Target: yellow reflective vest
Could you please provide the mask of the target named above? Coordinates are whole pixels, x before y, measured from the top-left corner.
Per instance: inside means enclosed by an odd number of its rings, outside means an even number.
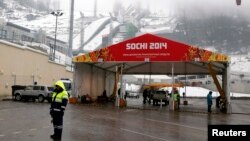
[[[51,109],[52,112],[63,112],[65,109],[67,105],[68,101],[68,94],[62,81],[58,81],[55,83],[55,87],[57,85],[63,89],[62,91],[58,93],[56,92],[54,92],[52,96]]]

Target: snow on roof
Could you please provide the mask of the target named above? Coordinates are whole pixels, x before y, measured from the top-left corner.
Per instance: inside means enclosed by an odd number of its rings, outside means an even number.
[[[84,29],[84,42],[88,40],[94,33],[97,29],[99,27],[107,20],[111,18],[108,17],[104,17],[104,18],[99,19],[95,21],[94,21],[86,27]],[[74,39],[73,45],[73,49],[76,49],[80,47],[80,32],[82,31],[79,31],[79,34],[76,35]]]
[[[246,55],[232,55],[231,58],[231,71],[241,72],[245,72],[249,73],[250,71],[250,56]]]
[[[154,33],[164,31],[164,33],[168,32],[172,32],[173,31],[171,27],[169,26],[164,26],[160,27],[157,27],[143,28],[142,27],[141,32],[148,33]]]
[[[142,80],[145,76],[145,78],[158,79],[172,79],[172,78],[166,75],[150,75],[152,76],[148,75],[132,75],[137,78],[142,78]]]
[[[141,31],[141,32],[156,33],[164,32],[164,33],[168,32],[169,33],[173,32],[175,25],[176,25],[175,18],[167,17],[154,17],[150,18],[143,18],[141,21],[142,26]]]
[[[10,20],[10,22],[17,24],[24,27],[28,28],[32,30],[36,30],[43,29],[48,35],[49,36],[54,36],[55,33],[56,17],[50,14],[37,18],[36,20],[29,21],[23,18],[21,18],[18,20]],[[67,31],[69,24],[69,13],[67,13],[65,12],[62,16],[58,17],[57,27],[58,39],[62,40],[67,42],[68,30]],[[75,12],[74,17],[74,19],[76,19],[80,18],[80,14]],[[21,13],[25,14],[25,12],[19,12]],[[66,34],[66,38],[65,36]]]
[[[102,44],[102,39],[103,35],[106,35],[110,33],[110,24],[107,24],[105,28],[95,37],[95,40],[91,40],[88,44],[84,46],[84,50],[89,52],[92,51],[93,51]],[[119,26],[119,23],[117,22],[113,22],[113,28],[117,28],[115,27]]]

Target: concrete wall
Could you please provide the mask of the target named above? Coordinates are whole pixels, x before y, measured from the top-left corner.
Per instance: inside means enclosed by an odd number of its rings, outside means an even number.
[[[53,85],[55,81],[59,80],[61,78],[73,78],[73,72],[67,71],[64,65],[54,63],[48,60],[48,55],[39,51],[29,48],[17,45],[3,41],[0,41],[0,95],[11,95],[11,86],[15,84],[18,85],[31,85],[34,81],[42,85]]]
[[[97,97],[98,96],[102,95],[102,91],[103,92],[105,88],[107,92],[107,96],[109,96],[113,93],[112,92],[114,85],[115,75],[114,73],[106,72],[106,71],[95,67],[89,64],[85,63],[76,63],[75,66],[74,80],[73,93],[77,94],[76,95],[76,96],[80,96],[88,94],[95,100]]]

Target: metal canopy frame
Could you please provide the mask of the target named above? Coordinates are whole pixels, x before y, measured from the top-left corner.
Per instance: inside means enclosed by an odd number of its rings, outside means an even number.
[[[230,67],[229,65],[230,57],[195,47],[167,39],[153,35],[149,34],[145,34],[110,46],[100,50],[91,52],[85,55],[76,56],[73,60],[76,64],[81,63],[90,64],[93,66],[112,73],[116,73],[116,67],[123,65],[122,74],[133,74],[166,75],[198,75],[196,74],[210,75],[213,69],[213,75],[223,75],[223,82],[224,90],[230,98],[229,85],[229,77]],[[151,56],[151,59],[140,56],[136,56],[128,57],[127,54],[131,54],[130,49],[127,49],[127,45],[129,45],[132,43],[144,43],[149,44],[155,42],[163,42],[169,45],[168,47],[170,55],[165,57]],[[140,51],[146,54],[149,54],[153,51],[148,49]],[[163,47],[158,53],[166,52]],[[122,57],[122,55],[126,55]]]

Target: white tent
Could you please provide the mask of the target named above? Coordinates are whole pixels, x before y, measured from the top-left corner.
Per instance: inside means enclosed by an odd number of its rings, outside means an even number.
[[[229,81],[229,73],[230,69],[229,65],[230,57],[224,55],[188,45],[164,38],[149,34],[146,34],[115,44],[105,48],[72,58],[76,65],[74,77],[75,79],[76,93],[80,92],[87,93],[93,96],[101,95],[102,92],[105,88],[109,94],[116,92],[117,75],[118,69],[120,74],[149,74],[178,75],[203,74],[210,74],[213,76],[215,83],[217,83],[217,87],[223,98],[227,107],[227,112],[230,113],[230,95],[228,83]],[[222,75],[222,88],[217,82],[216,75]]]

